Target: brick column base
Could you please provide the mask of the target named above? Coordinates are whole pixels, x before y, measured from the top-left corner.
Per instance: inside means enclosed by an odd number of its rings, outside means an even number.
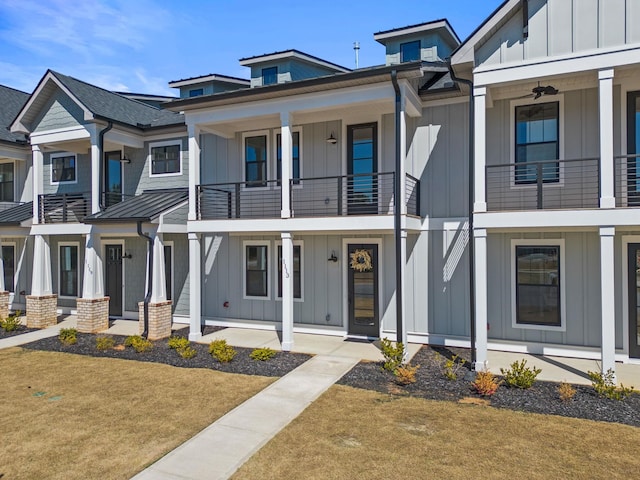
[[[27,323],[27,327],[32,328],[44,328],[58,324],[57,323],[57,295],[53,294],[51,295],[35,296],[29,295],[26,297]]]
[[[7,291],[0,291],[0,319],[5,319],[8,317],[9,313],[9,297],[10,293]]]
[[[172,317],[172,301],[168,301],[149,304],[149,321],[148,340],[155,340],[169,337],[171,335]],[[139,333],[144,332],[144,302],[139,302]]]
[[[91,299],[77,298],[77,330],[82,333],[94,333],[109,329],[109,297]]]

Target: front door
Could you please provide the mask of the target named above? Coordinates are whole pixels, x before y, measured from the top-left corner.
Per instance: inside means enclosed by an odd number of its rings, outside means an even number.
[[[379,304],[378,297],[379,293],[378,276],[378,244],[348,244],[348,293],[349,317],[348,334],[363,335],[369,337],[379,337]]]
[[[347,126],[347,213],[351,215],[374,214],[378,212],[377,140],[377,123],[353,125]]]
[[[110,206],[122,201],[122,192],[123,176],[121,158],[121,152],[119,151],[105,153],[104,172],[104,196],[105,194],[104,204],[107,208]]]
[[[629,244],[628,249],[628,259],[629,305],[629,356],[635,358],[640,358],[640,244]]]
[[[106,257],[105,274],[106,279],[105,286],[105,294],[110,297],[109,306],[109,316],[123,316],[122,279],[122,245],[118,244],[105,244]]]

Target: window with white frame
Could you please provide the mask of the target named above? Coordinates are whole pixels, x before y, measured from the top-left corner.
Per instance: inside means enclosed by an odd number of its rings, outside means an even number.
[[[65,243],[59,245],[59,295],[65,297],[78,297],[78,283],[79,278],[78,273],[78,257],[79,249],[78,244]]]
[[[0,201],[5,202],[14,202],[14,163],[0,163]]]
[[[302,282],[303,245],[301,241],[294,241],[293,258],[293,281],[294,299],[303,299]],[[282,247],[281,243],[277,243],[277,250],[277,297],[282,299]]]
[[[244,137],[244,152],[245,174],[246,187],[265,187],[267,184],[268,168],[268,137],[266,133],[264,134]]]
[[[4,278],[5,290],[10,292],[14,292],[15,284],[15,245],[11,244],[3,244],[2,246],[1,253],[3,262],[4,272]]]
[[[563,327],[564,289],[562,240],[538,241],[523,241],[513,241],[514,263],[514,315],[514,326],[522,328],[558,329]]]
[[[292,168],[291,177],[294,184],[300,184],[300,132],[297,130],[292,132]],[[282,176],[282,136],[279,132],[276,136],[277,177],[278,185],[280,185]]]
[[[257,241],[245,241],[243,245],[244,247],[244,296],[250,298],[268,299],[270,294],[269,289],[269,242]]]
[[[70,183],[77,183],[77,162],[76,155],[71,153],[63,153],[61,154],[52,154],[50,159],[51,161],[51,184]]]
[[[540,172],[544,183],[556,183],[560,181],[560,165],[558,161],[560,153],[560,123],[559,119],[560,111],[560,106],[559,102],[515,106],[515,184],[536,184]]]
[[[181,142],[162,142],[164,143],[152,144],[150,146],[150,158],[151,164],[150,173],[152,176],[171,175],[177,175],[181,174],[181,146],[182,148]]]

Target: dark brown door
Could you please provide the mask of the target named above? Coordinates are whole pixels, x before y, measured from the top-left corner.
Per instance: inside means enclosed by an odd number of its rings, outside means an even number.
[[[629,289],[629,356],[635,358],[640,358],[640,244],[629,244],[628,249],[628,269],[629,273],[628,277]]]
[[[106,254],[105,276],[106,278],[105,287],[105,294],[110,297],[109,306],[109,316],[123,316],[122,279],[122,245],[108,245],[105,246]]]
[[[379,337],[379,304],[378,297],[379,293],[378,276],[378,246],[374,244],[348,244],[348,272],[349,334],[371,337]]]

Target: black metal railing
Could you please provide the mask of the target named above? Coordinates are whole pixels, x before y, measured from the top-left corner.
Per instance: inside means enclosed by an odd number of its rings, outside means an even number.
[[[614,189],[617,207],[640,207],[640,154],[631,154],[627,155],[621,155],[614,157],[614,167],[615,171],[614,182]]]
[[[0,212],[2,212],[24,204],[26,202],[14,202],[0,201]]]
[[[82,222],[84,218],[91,213],[91,194],[84,192],[82,193],[44,194],[38,195],[38,201],[39,223],[75,223]]]
[[[197,208],[199,220],[220,219],[230,219],[273,218],[280,217],[281,211],[281,189],[277,187],[277,181],[266,181],[262,182],[239,182],[197,186]]]
[[[405,183],[406,201],[407,211],[407,215],[420,216],[420,180],[408,174],[406,176]]]
[[[517,164],[487,165],[486,170],[486,189],[487,207],[488,211],[554,209],[598,208],[600,193],[600,158],[581,158],[583,159],[536,161]]]

